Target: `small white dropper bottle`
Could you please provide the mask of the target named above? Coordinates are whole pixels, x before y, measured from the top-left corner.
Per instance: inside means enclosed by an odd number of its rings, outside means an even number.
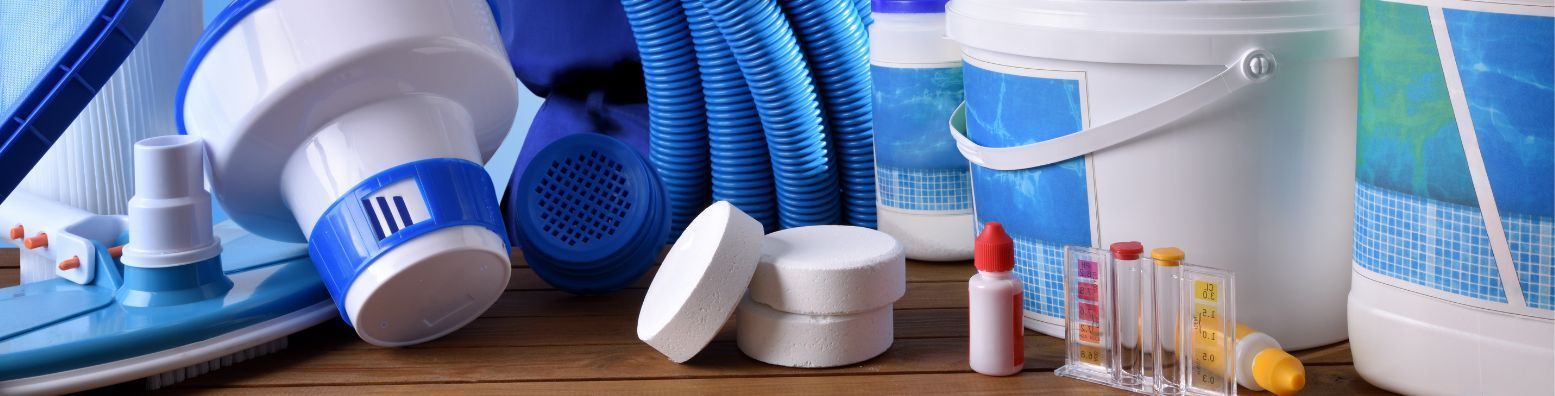
[[[1024,354],[1022,312],[1022,282],[1012,274],[1014,261],[1013,242],[999,222],[988,222],[976,240],[974,251],[974,264],[979,273],[969,279],[969,364],[974,371],[990,376],[1005,376],[1019,373],[1024,365]]]

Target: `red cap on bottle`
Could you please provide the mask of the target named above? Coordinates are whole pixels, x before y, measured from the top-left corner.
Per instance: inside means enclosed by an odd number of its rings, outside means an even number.
[[[1140,242],[1133,241],[1127,242],[1118,242],[1110,245],[1110,249],[1115,259],[1122,260],[1135,260],[1139,259],[1145,249]]]
[[[1012,239],[1007,235],[999,222],[988,222],[975,242],[974,255],[974,265],[979,271],[992,272],[1003,272],[1012,271],[1014,264],[1014,248]]]

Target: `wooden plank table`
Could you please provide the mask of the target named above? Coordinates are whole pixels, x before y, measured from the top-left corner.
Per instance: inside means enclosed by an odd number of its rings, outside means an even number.
[[[1028,331],[1026,338],[1026,369],[1011,377],[989,377],[971,372],[967,365],[966,280],[975,272],[969,263],[926,263],[909,261],[907,295],[895,305],[895,343],[885,354],[857,365],[825,369],[799,369],[767,365],[743,356],[734,345],[732,327],[727,326],[708,348],[686,364],[674,364],[635,337],[636,316],[651,273],[629,288],[606,296],[577,297],[550,288],[515,253],[513,275],[506,293],[483,317],[447,337],[420,345],[396,349],[375,347],[359,340],[346,324],[336,319],[292,336],[289,350],[223,369],[175,386],[171,391],[268,394],[436,393],[676,393],[744,394],[759,393],[858,393],[1127,394],[1113,389],[1053,375],[1063,360],[1062,340]],[[1355,372],[1347,342],[1295,352],[1308,366],[1308,395],[1387,393],[1363,381]],[[18,282],[17,253],[13,248],[0,250],[0,287]],[[114,393],[138,390],[138,382],[103,390]]]

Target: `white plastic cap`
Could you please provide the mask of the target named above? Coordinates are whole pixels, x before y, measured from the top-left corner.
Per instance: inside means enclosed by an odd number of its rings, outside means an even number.
[[[344,306],[347,316],[362,339],[376,345],[390,347],[412,345],[436,339],[463,327],[484,313],[505,291],[511,272],[506,246],[496,233],[480,226],[457,226],[434,231],[407,241],[381,255],[355,279],[346,293]]]
[[[193,263],[215,257],[221,253],[219,241],[212,235],[211,195],[203,188],[204,144],[200,138],[186,135],[170,135],[144,139],[134,145],[134,175],[135,193],[128,206],[130,240],[124,249],[122,260],[125,265],[146,268],[160,268]]]

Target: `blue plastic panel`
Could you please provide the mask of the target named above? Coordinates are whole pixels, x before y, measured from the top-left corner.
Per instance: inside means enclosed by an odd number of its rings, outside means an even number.
[[[5,7],[0,7],[0,58],[4,59],[0,71],[0,108],[5,109],[5,118],[0,120],[0,164],[0,201],[4,200],[126,59],[147,29],[162,5],[162,0],[30,1],[6,1]]]

